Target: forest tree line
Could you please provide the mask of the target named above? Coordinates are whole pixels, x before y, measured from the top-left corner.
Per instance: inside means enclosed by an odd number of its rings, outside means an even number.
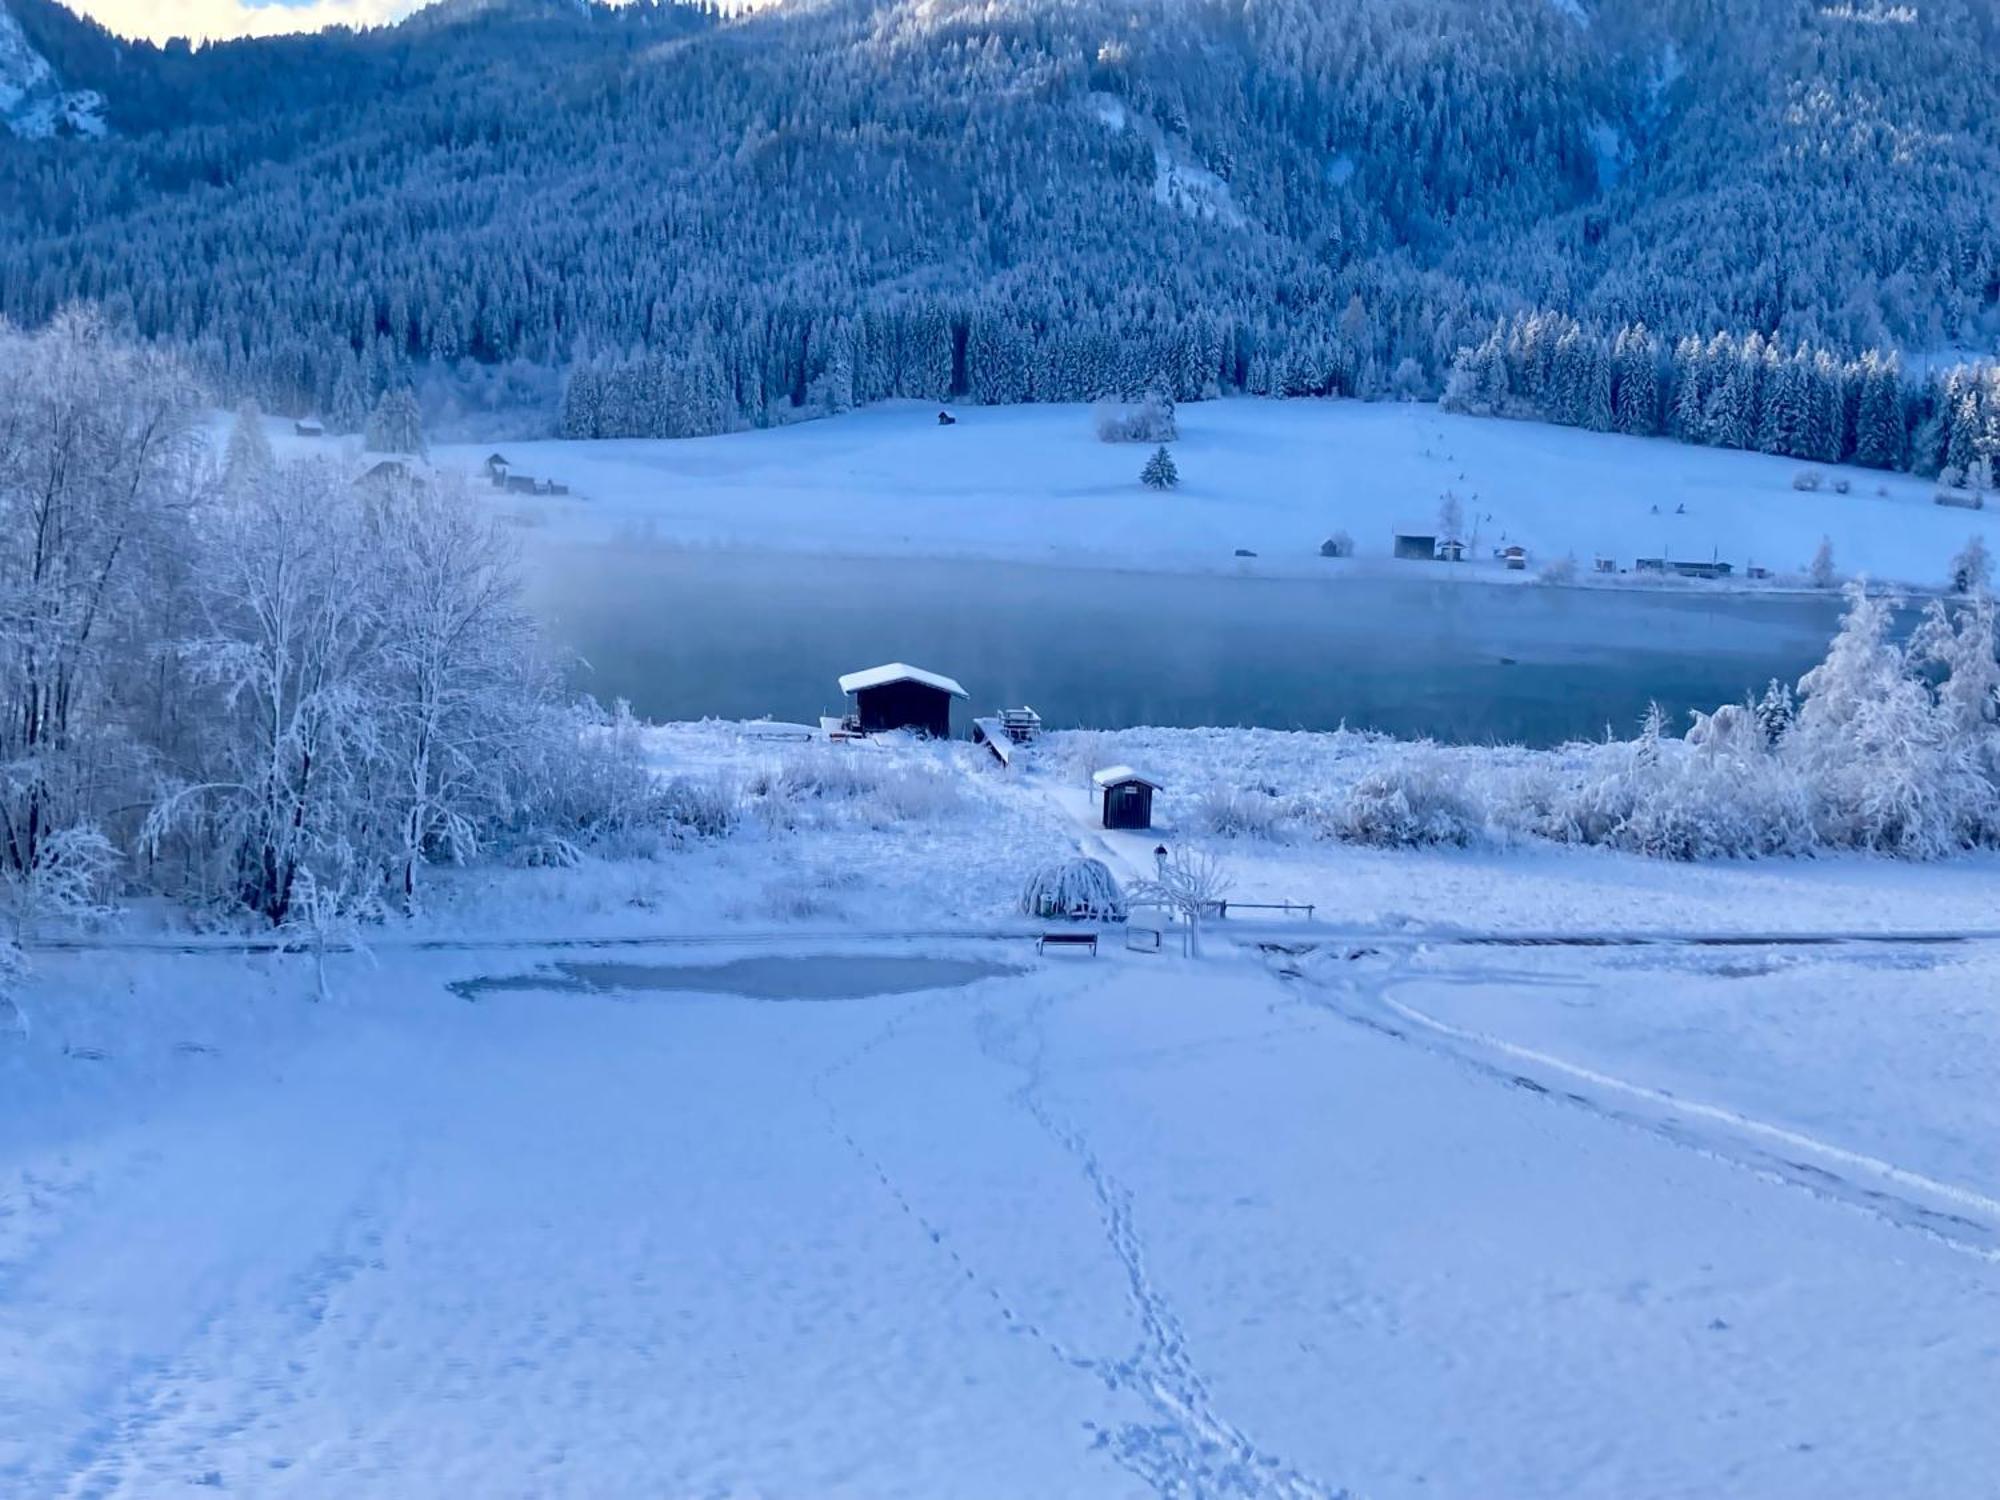
[[[1431,397],[1499,319],[1563,316],[1606,339],[1642,323],[1671,351],[1687,336],[1760,341],[1852,363],[1868,351],[1991,347],[2000,330],[2000,75],[1976,62],[2000,45],[2000,17],[1973,0],[1874,14],[1798,0],[1597,0],[1584,19],[1545,0],[1179,0],[835,1],[724,19],[705,7],[504,4],[440,8],[395,28],[180,50],[119,45],[39,0],[13,0],[70,85],[104,90],[120,134],[107,142],[0,143],[0,313],[31,328],[84,301],[122,332],[177,348],[220,393],[354,427],[384,388],[415,383],[436,409],[531,409],[544,429],[654,436],[775,423],[897,394],[928,400],[1082,400],[1141,391]]]

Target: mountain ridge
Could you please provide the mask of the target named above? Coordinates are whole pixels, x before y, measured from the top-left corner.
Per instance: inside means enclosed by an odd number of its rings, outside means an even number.
[[[2000,44],[2000,19],[1968,0],[1879,13],[1793,0],[1595,0],[1369,0],[1333,8],[1302,0],[830,0],[727,18],[707,7],[643,4],[617,9],[513,1],[422,12],[396,27],[175,50],[108,46],[83,23],[35,32],[66,78],[106,90],[118,141],[0,154],[0,311],[30,325],[86,295],[141,334],[188,345],[226,389],[251,389],[283,408],[345,409],[394,381],[447,379],[462,399],[555,401],[548,373],[600,365],[707,388],[700,422],[764,422],[888,394],[992,400],[1077,399],[1119,391],[1436,394],[1457,355],[1507,317],[1547,309],[1607,333],[1640,323],[1661,340],[1721,334],[1838,351],[1991,346],[2000,328],[2000,82],[1978,62]]]

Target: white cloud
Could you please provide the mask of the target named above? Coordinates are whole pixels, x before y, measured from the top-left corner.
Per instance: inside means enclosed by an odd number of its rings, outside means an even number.
[[[308,0],[301,4],[270,3],[255,5],[239,0],[70,0],[76,7],[119,35],[161,41],[178,35],[200,40],[311,31],[338,24],[365,26],[396,20],[414,10],[422,0]]]

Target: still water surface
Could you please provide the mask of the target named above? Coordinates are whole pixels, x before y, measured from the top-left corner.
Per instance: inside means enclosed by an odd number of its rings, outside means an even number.
[[[623,697],[645,718],[758,717],[805,720],[843,707],[834,679],[844,671],[896,659],[956,676],[973,694],[957,720],[1027,702],[1053,727],[1236,725],[1320,729],[1341,725],[1464,742],[1510,741],[1541,745],[1631,728],[1652,699],[1674,712],[1736,700],[1775,677],[1793,681],[1820,657],[1839,617],[1838,599],[1500,586],[1423,575],[1304,580],[1090,571],[997,562],[837,558],[636,546],[540,549],[531,556],[531,599],[560,645],[576,655],[575,683],[607,703]]]

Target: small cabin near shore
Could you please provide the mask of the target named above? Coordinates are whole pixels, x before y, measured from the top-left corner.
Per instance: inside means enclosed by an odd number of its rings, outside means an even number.
[[[1126,764],[1102,769],[1094,773],[1092,779],[1102,796],[1102,827],[1115,830],[1146,830],[1152,828],[1152,798],[1161,785]]]
[[[1393,533],[1393,555],[1396,559],[1434,561],[1438,554],[1437,537],[1434,531],[1400,530]]]
[[[838,680],[841,692],[855,701],[854,720],[861,733],[878,733],[902,729],[942,739],[951,737],[951,700],[970,697],[966,690],[952,678],[899,662],[842,675]]]
[[[295,435],[304,438],[319,438],[324,436],[325,430],[323,424],[316,420],[308,418],[295,421],[294,427]]]

